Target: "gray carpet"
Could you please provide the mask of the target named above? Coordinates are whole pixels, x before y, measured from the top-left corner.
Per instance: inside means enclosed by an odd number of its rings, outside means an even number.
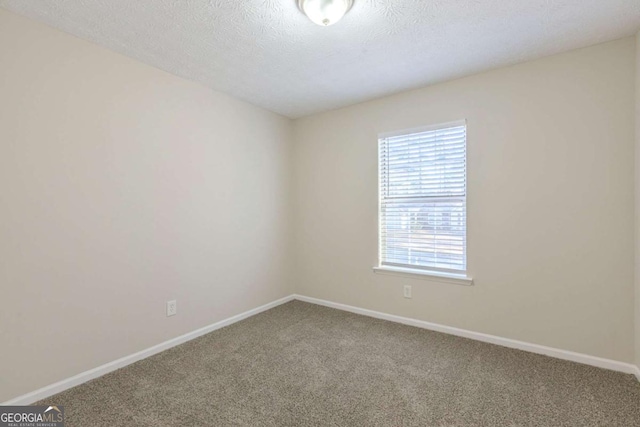
[[[294,301],[172,349],[40,402],[65,406],[67,426],[361,426],[640,426],[640,385],[632,376],[356,315],[301,302]]]

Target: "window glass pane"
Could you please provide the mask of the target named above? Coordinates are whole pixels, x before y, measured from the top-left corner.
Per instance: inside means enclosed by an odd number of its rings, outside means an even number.
[[[384,244],[382,250],[385,262],[415,266],[428,266],[437,268],[461,270],[465,270],[465,256],[466,212],[464,200],[445,200],[433,202],[388,203],[383,206],[384,227],[382,231],[382,235]]]
[[[381,264],[456,271],[466,271],[466,126],[462,125],[380,139],[380,248]]]

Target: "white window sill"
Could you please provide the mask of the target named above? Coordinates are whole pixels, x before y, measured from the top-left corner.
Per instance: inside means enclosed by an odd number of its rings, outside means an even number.
[[[373,267],[373,271],[378,274],[394,275],[426,280],[469,286],[473,285],[473,279],[463,274],[457,274],[433,271],[386,266],[380,266],[378,267]]]

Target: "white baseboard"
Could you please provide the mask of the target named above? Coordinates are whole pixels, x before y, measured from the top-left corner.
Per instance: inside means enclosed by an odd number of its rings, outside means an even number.
[[[635,375],[640,382],[640,370],[637,366],[627,363],[545,346],[501,337],[457,328],[399,316],[314,298],[300,295],[294,295],[294,299],[306,302],[385,320],[457,336],[530,352],[579,363]]]
[[[295,299],[306,302],[385,320],[489,343],[549,356],[556,358],[635,375],[640,382],[640,368],[634,365],[617,361],[510,339],[399,316],[300,295],[291,295],[280,299],[167,341],[133,354],[84,372],[69,378],[15,398],[5,402],[0,405],[28,405],[86,382],[201,336],[250,317]]]
[[[295,296],[291,295],[264,305],[191,332],[122,358],[84,372],[64,380],[55,383],[5,402],[0,405],[28,405],[86,382],[166,350],[247,318],[285,303],[293,300]]]

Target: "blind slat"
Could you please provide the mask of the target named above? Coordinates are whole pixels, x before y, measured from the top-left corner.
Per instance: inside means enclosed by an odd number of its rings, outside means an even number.
[[[380,264],[414,268],[429,268],[450,271],[466,271],[466,125],[383,138],[379,139],[380,193]]]

